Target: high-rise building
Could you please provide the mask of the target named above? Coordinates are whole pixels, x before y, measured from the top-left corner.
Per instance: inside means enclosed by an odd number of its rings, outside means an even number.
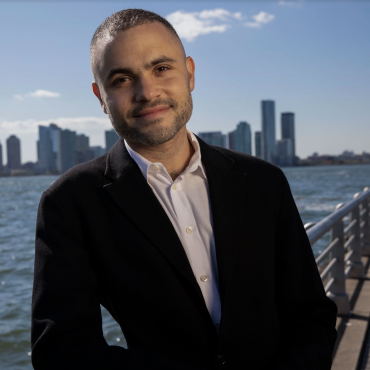
[[[84,153],[85,152],[89,150],[89,137],[83,134],[78,134],[80,135],[76,135],[76,151]]]
[[[294,164],[293,161],[293,154],[292,156],[293,150],[293,143],[291,139],[282,139],[278,141],[277,142],[277,164],[282,167],[287,166],[291,166]]]
[[[255,155],[257,158],[261,158],[261,131],[256,131],[255,134]]]
[[[117,141],[119,138],[119,137],[113,128],[112,130],[105,131],[105,137],[106,151],[108,152],[113,146]]]
[[[276,163],[276,144],[275,121],[275,102],[271,100],[264,100],[261,102],[262,118],[262,132],[261,149],[262,159],[263,159],[271,163]]]
[[[0,172],[3,171],[3,156],[1,141],[0,144]]]
[[[296,161],[295,159],[296,155],[295,140],[295,117],[294,113],[288,112],[281,114],[281,135],[282,139],[290,139],[292,142],[292,165],[294,165]]]
[[[12,170],[21,169],[21,145],[20,141],[15,135],[11,135],[6,141],[7,145],[7,166],[8,170]]]
[[[229,133],[228,138],[229,136],[229,149],[230,149],[251,155],[252,153],[251,130],[250,126],[247,122],[241,121],[237,126],[235,131]]]
[[[202,132],[198,133],[199,138],[200,138],[210,145],[214,145],[226,148],[226,135],[222,134],[222,132],[218,131],[216,132]]]
[[[37,143],[37,150],[38,158],[37,167],[39,171],[47,172],[56,171],[58,167],[57,164],[58,142],[58,133],[61,129],[55,124],[51,123],[48,127],[46,126],[39,125],[39,139]]]
[[[76,138],[76,132],[67,129],[65,130],[60,130],[58,133],[58,162],[57,160],[59,173],[62,174],[75,165]]]
[[[236,130],[232,131],[227,134],[228,138],[228,149],[235,150],[234,147],[235,149],[235,137],[236,131],[234,131]]]
[[[78,134],[80,135],[76,135],[76,147],[74,165],[80,164],[86,162],[95,158],[94,155],[94,151],[90,148],[89,143],[89,137],[83,134]]]

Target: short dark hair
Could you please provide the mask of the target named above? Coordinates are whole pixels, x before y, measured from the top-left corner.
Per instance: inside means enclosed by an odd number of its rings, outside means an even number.
[[[108,34],[113,37],[120,31],[125,31],[131,28],[145,24],[156,22],[161,23],[174,37],[178,39],[183,49],[184,48],[180,39],[174,27],[164,18],[153,12],[141,9],[127,9],[116,12],[104,20],[104,21],[96,30],[91,41],[90,48],[91,61],[94,52],[94,48],[98,40],[104,37],[104,35]]]

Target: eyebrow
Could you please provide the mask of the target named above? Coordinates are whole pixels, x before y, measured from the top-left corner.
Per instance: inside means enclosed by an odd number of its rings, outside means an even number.
[[[174,63],[178,62],[175,59],[162,55],[144,65],[144,68],[147,70],[158,64],[163,63]],[[133,74],[133,70],[129,68],[116,68],[111,70],[108,74],[106,78],[107,81],[111,79],[114,75],[119,74]]]

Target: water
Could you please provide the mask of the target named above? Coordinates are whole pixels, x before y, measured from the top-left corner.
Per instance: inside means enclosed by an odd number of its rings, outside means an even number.
[[[38,203],[42,193],[57,179],[56,175],[43,177],[0,178],[0,369],[11,370],[22,370],[31,369],[30,358],[30,312],[33,271],[35,223]],[[370,165],[364,165],[351,166],[304,167],[284,169],[303,221],[305,223],[318,221],[332,212],[337,204],[351,200],[354,194],[370,184]],[[121,331],[117,325],[107,312],[103,309],[103,331],[108,343],[125,346],[125,341]],[[328,238],[313,245],[315,256],[327,245]]]

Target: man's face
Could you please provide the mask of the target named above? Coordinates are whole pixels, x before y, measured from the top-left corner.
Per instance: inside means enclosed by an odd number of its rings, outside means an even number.
[[[155,22],[138,26],[123,32],[119,32],[111,42],[101,41],[95,52],[98,54],[93,67],[96,80],[93,84],[93,90],[101,102],[104,112],[108,114],[115,129],[119,135],[129,141],[151,146],[158,145],[171,140],[188,121],[192,113],[192,103],[191,92],[194,88],[194,61],[189,57],[185,59],[183,50],[179,41],[160,23]]]

